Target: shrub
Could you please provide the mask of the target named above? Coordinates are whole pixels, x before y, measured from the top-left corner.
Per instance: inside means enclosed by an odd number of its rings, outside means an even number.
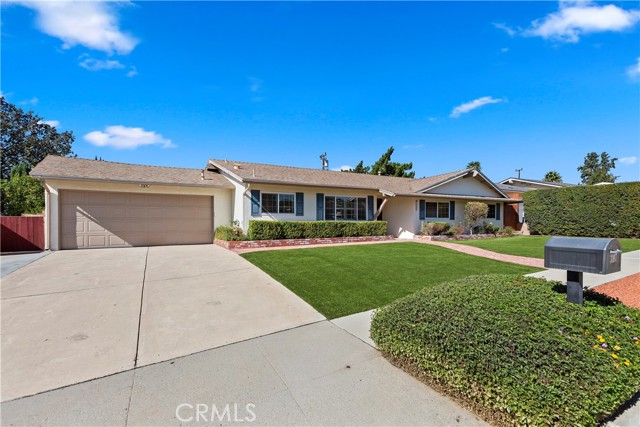
[[[500,228],[492,223],[487,221],[483,222],[483,223],[481,228],[483,233],[488,234],[497,234]]]
[[[26,175],[16,174],[8,180],[2,180],[0,187],[0,193],[1,209],[2,215],[19,216],[24,213],[33,214],[37,214],[43,212],[45,208],[44,194],[44,190],[39,180]]]
[[[428,235],[432,236],[439,235],[448,234],[450,228],[450,224],[445,222],[427,222],[423,223],[421,231],[423,235]]]
[[[519,276],[489,275],[470,277],[428,288],[394,302],[378,311],[372,321],[371,336],[378,346],[391,361],[413,373],[425,381],[468,403],[493,422],[501,424],[539,426],[595,426],[635,394],[640,382],[640,344],[636,341],[640,334],[640,311],[590,291],[585,291],[585,306],[565,302],[565,287],[556,282]]]
[[[252,240],[266,240],[312,238],[348,237],[369,236],[379,236],[387,234],[387,222],[383,221],[356,222],[354,221],[268,221],[258,220],[249,222],[248,236]]]
[[[512,227],[508,226],[506,227],[505,227],[499,231],[499,234],[507,236],[513,236],[516,232]]]
[[[456,237],[465,233],[465,227],[461,225],[454,225],[453,227],[452,225],[447,233],[447,235],[449,235],[455,237]]]
[[[531,234],[597,237],[640,238],[640,182],[630,182],[609,185],[595,186],[580,186],[557,189],[529,191],[523,194],[526,220]]]
[[[216,228],[214,238],[218,240],[231,241],[236,241],[247,240],[247,236],[246,236],[241,228],[237,226],[220,226]]]

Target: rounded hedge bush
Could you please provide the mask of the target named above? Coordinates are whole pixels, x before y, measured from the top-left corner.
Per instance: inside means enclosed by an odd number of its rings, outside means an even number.
[[[565,287],[559,283],[519,276],[489,275],[471,277],[422,290],[380,309],[373,318],[371,330],[372,339],[390,360],[430,384],[463,401],[493,423],[508,425],[554,425],[559,426],[598,425],[640,390],[640,311],[590,291],[585,292],[585,306],[565,302]]]

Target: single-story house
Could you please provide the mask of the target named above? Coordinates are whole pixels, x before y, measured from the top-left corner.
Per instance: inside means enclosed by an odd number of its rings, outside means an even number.
[[[464,221],[464,204],[470,201],[481,201],[489,205],[489,220],[502,228],[504,204],[520,201],[509,197],[485,175],[472,168],[419,179],[393,177],[223,160],[209,160],[204,169],[192,169],[139,165],[53,156],[48,156],[31,171],[31,175],[42,180],[45,191],[46,246],[53,250],[61,249],[211,243],[215,227],[235,222],[247,231],[249,220],[339,220],[360,221],[387,220],[389,234],[409,239],[419,232],[424,221],[442,221],[454,224]]]

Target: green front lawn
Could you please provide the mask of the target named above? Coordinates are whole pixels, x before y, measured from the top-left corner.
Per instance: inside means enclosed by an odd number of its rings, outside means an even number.
[[[328,318],[335,318],[376,308],[423,288],[473,275],[489,273],[504,274],[528,274],[539,269],[472,256],[443,248],[417,243],[398,243],[255,252],[241,255],[260,268],[306,301]]]
[[[452,243],[468,245],[495,252],[513,255],[544,259],[544,245],[551,236],[515,236],[517,237],[484,239],[465,241],[446,241]],[[628,252],[640,249],[640,239],[618,239],[621,245],[623,252]]]

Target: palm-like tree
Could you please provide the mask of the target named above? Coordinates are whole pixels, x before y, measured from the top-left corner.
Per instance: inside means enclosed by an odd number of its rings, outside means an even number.
[[[548,172],[547,172],[544,177],[544,181],[549,182],[555,182],[562,183],[563,181],[561,176],[558,171],[553,170]]]
[[[472,161],[467,164],[466,168],[469,169],[473,168],[479,171],[481,171],[481,165],[480,161]]]

